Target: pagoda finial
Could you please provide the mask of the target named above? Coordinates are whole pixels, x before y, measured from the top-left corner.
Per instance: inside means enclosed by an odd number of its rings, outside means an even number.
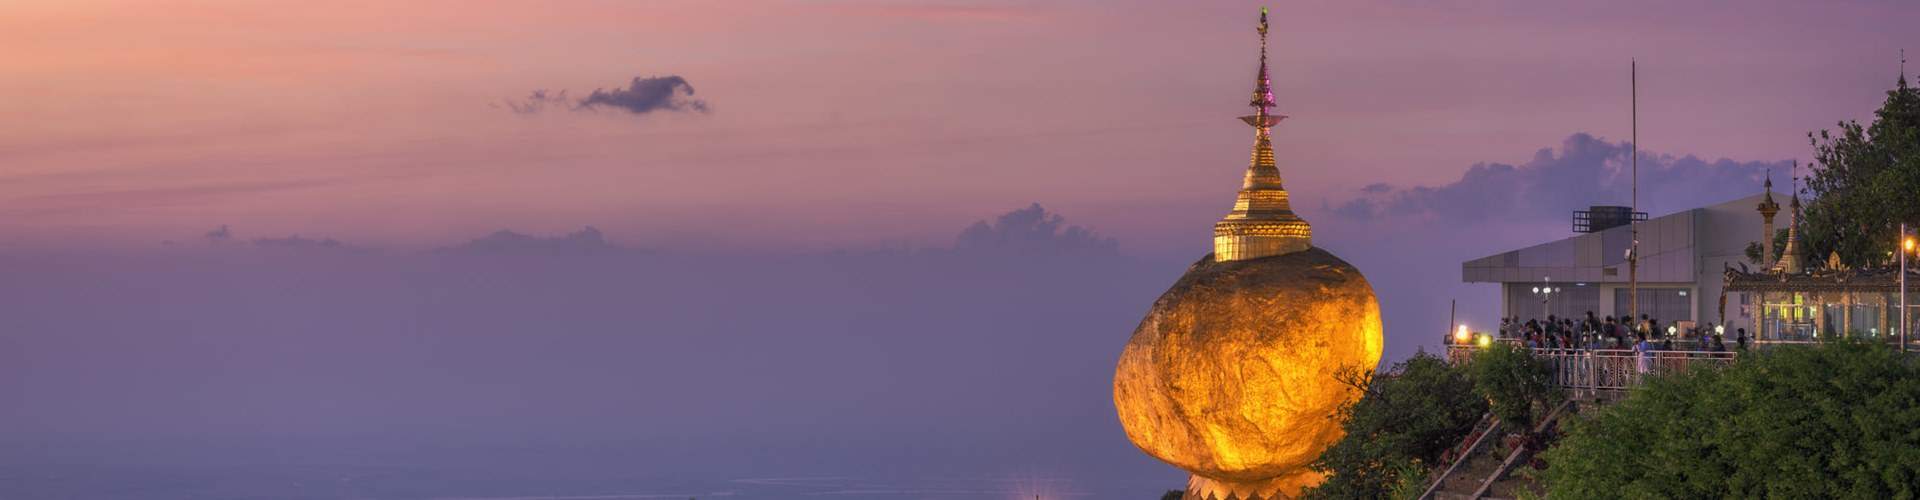
[[[1269,115],[1269,110],[1276,105],[1271,88],[1267,61],[1269,25],[1267,16],[1268,12],[1267,7],[1262,7],[1259,24],[1257,31],[1260,36],[1260,61],[1256,85],[1250,105],[1256,108],[1256,117],[1261,118],[1260,122],[1265,122],[1264,118]]]
[[[1772,191],[1771,172],[1769,167],[1766,171],[1766,177],[1763,183],[1764,191],[1763,199],[1757,207],[1759,211],[1767,220],[1770,225],[1772,217],[1779,211],[1779,206],[1772,196]]]
[[[1261,39],[1260,60],[1256,83],[1250,105],[1256,109],[1255,114],[1239,118],[1257,130],[1251,160],[1243,179],[1243,184],[1232,211],[1215,225],[1215,261],[1245,260],[1303,251],[1311,247],[1311,227],[1291,211],[1289,198],[1275,161],[1271,138],[1271,127],[1287,117],[1270,112],[1275,105],[1267,61],[1267,36],[1269,32],[1267,9],[1262,8],[1258,32]]]

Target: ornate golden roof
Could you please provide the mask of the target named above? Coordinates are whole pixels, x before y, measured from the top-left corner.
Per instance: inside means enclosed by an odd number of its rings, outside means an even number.
[[[1271,127],[1287,117],[1269,113],[1275,105],[1267,65],[1267,16],[1263,8],[1258,29],[1261,39],[1260,63],[1255,87],[1250,105],[1256,109],[1255,115],[1241,117],[1242,121],[1256,129],[1256,139],[1249,165],[1232,211],[1216,224],[1214,230],[1214,256],[1216,261],[1245,260],[1297,252],[1311,247],[1311,226],[1291,211],[1289,198],[1276,165],[1271,143]]]

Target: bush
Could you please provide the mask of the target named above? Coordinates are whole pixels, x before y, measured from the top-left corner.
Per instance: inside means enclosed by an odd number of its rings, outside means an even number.
[[[1552,369],[1546,362],[1533,356],[1525,349],[1506,343],[1496,343],[1490,347],[1476,352],[1466,368],[1475,390],[1489,401],[1492,413],[1500,419],[1508,432],[1526,432],[1560,400],[1561,394],[1552,384]]]
[[[1436,463],[1444,452],[1464,438],[1487,408],[1486,399],[1476,395],[1467,376],[1441,359],[1422,352],[1378,375],[1362,372],[1345,374],[1344,380],[1365,390],[1363,398],[1343,408],[1333,418],[1343,419],[1344,437],[1320,456],[1311,468],[1328,475],[1322,484],[1308,492],[1308,496],[1323,498],[1380,498],[1416,482],[1424,490],[1424,471]]]
[[[1725,370],[1704,369],[1651,378],[1620,402],[1571,423],[1564,440],[1543,455],[1549,466],[1543,474],[1552,498],[1916,498],[1920,481],[1920,369],[1905,355],[1876,344],[1841,342],[1816,346],[1781,347],[1745,356]]]

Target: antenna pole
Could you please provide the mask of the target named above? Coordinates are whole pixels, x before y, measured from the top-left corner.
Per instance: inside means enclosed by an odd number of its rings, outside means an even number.
[[[1631,211],[1629,215],[1631,230],[1631,244],[1628,256],[1630,289],[1629,290],[1629,319],[1637,322],[1639,317],[1637,291],[1638,230],[1636,217],[1633,216],[1638,213],[1637,195],[1637,62],[1630,60],[1631,113],[1631,180],[1632,186]]]

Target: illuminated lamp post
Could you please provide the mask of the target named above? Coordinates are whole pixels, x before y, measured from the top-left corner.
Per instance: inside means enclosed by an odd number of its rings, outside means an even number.
[[[1550,314],[1550,302],[1551,294],[1560,291],[1551,286],[1550,276],[1543,279],[1543,286],[1539,287],[1535,287],[1531,290],[1536,294],[1542,296],[1543,312],[1541,319],[1544,323]]]
[[[1458,326],[1454,335],[1454,344],[1465,345],[1472,343],[1472,337],[1467,326],[1463,324]]]

